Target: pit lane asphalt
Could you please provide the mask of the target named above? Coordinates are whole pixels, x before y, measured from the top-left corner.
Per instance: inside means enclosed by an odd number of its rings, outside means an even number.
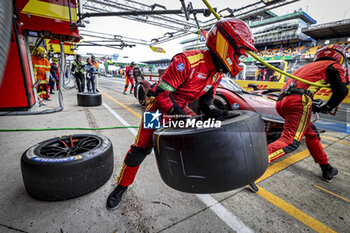
[[[25,192],[20,170],[20,156],[28,147],[49,138],[61,135],[89,132],[83,131],[7,132],[0,132],[0,141],[2,152],[0,169],[0,232],[168,232],[234,232],[213,210],[219,205],[241,220],[246,226],[256,232],[333,232],[347,232],[350,221],[350,138],[348,134],[330,131],[321,135],[332,165],[338,168],[340,172],[337,178],[331,183],[325,183],[319,179],[321,173],[318,166],[308,154],[304,143],[291,155],[280,159],[272,164],[258,184],[262,189],[256,195],[245,188],[213,195],[215,201],[208,207],[195,195],[178,192],[165,185],[159,175],[153,153],[145,159],[133,185],[129,189],[122,204],[114,211],[108,211],[105,207],[105,201],[108,194],[113,189],[126,152],[134,139],[134,135],[126,128],[116,130],[103,130],[90,132],[104,135],[110,138],[113,144],[115,159],[115,171],[111,179],[99,189],[89,194],[70,200],[58,202],[45,202],[34,200]],[[36,116],[10,116],[0,118],[0,128],[23,128],[64,127],[102,127],[123,125],[103,106],[87,108],[76,106],[76,89],[64,91],[65,109],[60,113]],[[99,89],[105,93],[102,100],[131,125],[139,125],[140,119],[136,115],[141,113],[141,109],[133,95],[121,95],[125,80],[114,78],[100,78]],[[117,101],[136,113],[135,115],[120,105]],[[53,95],[51,105],[56,102],[57,95]]]

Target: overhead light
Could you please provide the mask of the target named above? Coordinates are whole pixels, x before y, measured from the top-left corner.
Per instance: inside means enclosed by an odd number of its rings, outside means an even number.
[[[205,17],[209,17],[211,14],[210,10],[209,9],[205,9],[203,10],[203,14]],[[214,8],[215,13],[216,12],[216,8]]]
[[[330,40],[327,40],[323,43],[326,45],[330,44]]]
[[[227,7],[227,8],[224,9],[219,11],[218,13],[223,17],[233,16],[233,10]]]
[[[165,10],[166,10],[166,7],[162,5],[158,4],[155,4],[151,5],[151,10],[159,10],[159,8]]]
[[[114,39],[116,39],[121,40],[122,38],[122,36],[120,35],[114,35]]]
[[[157,39],[153,39],[152,38],[151,43],[156,43],[160,41]]]
[[[168,32],[164,34],[164,36],[169,38],[173,37],[174,33],[172,33]]]
[[[264,4],[268,5],[276,3],[280,1],[283,1],[281,0],[261,0]]]

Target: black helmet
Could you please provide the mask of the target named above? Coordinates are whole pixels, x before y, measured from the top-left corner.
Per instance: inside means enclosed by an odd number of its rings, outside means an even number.
[[[86,61],[92,60],[88,57]]]
[[[93,55],[92,54],[91,59],[95,59],[97,58]]]
[[[135,64],[135,62],[131,62],[131,65],[134,66]]]
[[[76,55],[76,59],[77,61],[80,57],[81,58],[83,57],[79,54]]]

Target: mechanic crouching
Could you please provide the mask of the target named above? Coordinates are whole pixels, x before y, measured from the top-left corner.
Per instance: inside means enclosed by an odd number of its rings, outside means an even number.
[[[330,84],[332,94],[328,102],[321,106],[312,106],[312,99],[314,95],[321,87],[313,86],[295,80],[289,79],[283,88],[276,104],[277,111],[285,120],[284,128],[280,139],[268,145],[269,159],[269,163],[280,157],[297,149],[304,135],[307,147],[315,162],[321,165],[322,177],[323,181],[331,182],[338,173],[338,170],[329,164],[327,156],[320,142],[319,134],[316,128],[310,121],[311,112],[319,112],[327,114],[333,111],[344,99],[348,93],[348,89],[346,85],[346,81],[342,65],[346,57],[345,51],[341,46],[335,45],[327,45],[318,50],[312,63],[306,65],[295,71],[293,75],[314,83],[325,84]]]
[[[187,105],[197,99],[203,112],[206,116],[211,118],[222,119],[236,113],[218,109],[214,106],[213,101],[216,89],[222,77],[221,73],[229,71],[234,78],[242,69],[238,66],[240,55],[246,55],[245,50],[256,51],[252,34],[249,28],[243,21],[231,18],[218,21],[212,28],[208,34],[206,44],[209,50],[196,50],[183,52],[174,56],[169,67],[165,70],[157,84],[149,91],[149,97],[146,104],[146,111],[151,112],[160,111],[163,115],[171,115],[176,117],[176,115],[196,115]],[[143,119],[134,143],[126,155],[121,171],[117,180],[119,184],[108,197],[106,205],[108,209],[113,209],[117,207],[121,201],[124,193],[133,182],[140,165],[147,155],[151,153],[153,145],[152,140],[152,135],[155,129],[147,129],[143,127]]]

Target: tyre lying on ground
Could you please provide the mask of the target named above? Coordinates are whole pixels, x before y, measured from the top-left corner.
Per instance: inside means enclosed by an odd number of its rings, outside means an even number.
[[[77,134],[53,138],[39,143],[31,147],[22,154],[21,161],[21,170],[25,188],[29,195],[38,200],[51,201],[65,200],[83,195],[96,189],[105,183],[111,176],[113,172],[113,150],[111,141],[107,137],[91,134]]]
[[[79,93],[78,92],[77,97],[78,106],[100,106],[102,103],[102,97],[101,93]]]
[[[266,137],[263,121],[257,113],[249,111],[238,111],[240,115],[223,121],[220,128],[162,128],[154,132],[153,137],[154,148],[159,172],[164,182],[169,186],[179,191],[191,193],[214,193],[228,191],[242,187],[253,182],[263,175],[268,165],[268,157]]]

